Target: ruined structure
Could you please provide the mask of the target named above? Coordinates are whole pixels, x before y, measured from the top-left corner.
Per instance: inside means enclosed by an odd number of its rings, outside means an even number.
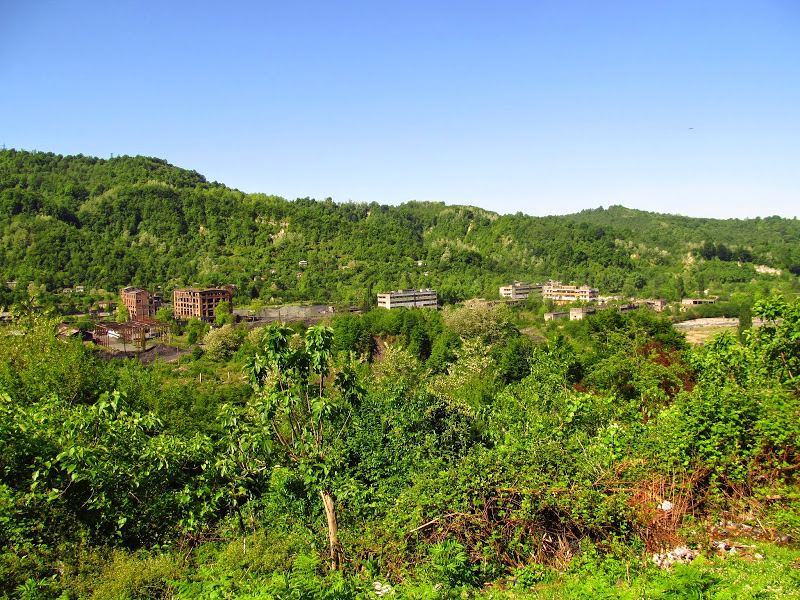
[[[415,290],[413,289],[393,291],[377,295],[377,303],[379,307],[383,307],[388,309],[404,307],[409,308],[436,308],[438,305],[438,298],[436,290],[426,289]]]
[[[173,311],[176,319],[186,319],[194,317],[206,321],[212,321],[215,317],[214,311],[221,302],[232,302],[232,293],[231,289],[224,287],[220,288],[202,289],[196,288],[176,289],[173,293]]]
[[[541,291],[545,285],[541,284],[533,284],[516,281],[514,283],[508,286],[501,286],[499,289],[500,296],[512,299],[527,299],[531,292]]]
[[[130,321],[142,321],[153,318],[157,310],[161,307],[163,300],[161,296],[140,288],[130,286],[122,289],[120,293],[122,303],[126,306]]]

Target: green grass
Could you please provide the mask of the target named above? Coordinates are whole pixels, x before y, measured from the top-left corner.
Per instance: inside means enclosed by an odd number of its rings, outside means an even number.
[[[601,565],[586,564],[579,568],[558,574],[552,574],[548,581],[526,586],[515,584],[493,587],[481,595],[494,600],[520,598],[539,598],[551,600],[616,598],[623,599],[712,599],[717,600],[738,599],[742,600],[800,598],[800,549],[772,544],[754,543],[756,547],[732,556],[709,553],[701,556],[688,565],[677,565],[670,569],[661,570],[654,566],[645,565],[640,567],[620,564],[618,569],[604,569]]]

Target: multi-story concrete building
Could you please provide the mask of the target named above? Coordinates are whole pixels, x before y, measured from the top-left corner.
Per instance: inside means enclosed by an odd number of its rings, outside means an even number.
[[[549,299],[561,304],[578,301],[593,302],[597,302],[599,298],[599,290],[586,286],[581,287],[570,285],[564,285],[559,282],[551,282],[543,287],[543,297],[545,300]]]
[[[377,302],[379,307],[384,307],[388,309],[404,307],[409,308],[436,308],[438,304],[437,291],[429,289],[422,289],[418,290],[411,289],[394,291],[377,295]]]
[[[173,311],[176,319],[187,319],[193,317],[208,321],[215,319],[214,311],[222,301],[232,302],[232,290],[224,288],[200,289],[196,288],[174,289],[173,296]]]
[[[120,293],[122,303],[127,307],[130,321],[140,321],[154,318],[156,312],[161,306],[164,300],[161,296],[137,287],[130,286],[122,289]]]
[[[514,299],[526,299],[531,292],[540,291],[544,288],[543,284],[532,284],[515,281],[514,283],[508,286],[501,286],[499,289],[499,294],[503,297]]]

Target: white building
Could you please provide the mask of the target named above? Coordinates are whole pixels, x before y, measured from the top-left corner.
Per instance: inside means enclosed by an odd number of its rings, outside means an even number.
[[[418,290],[411,289],[394,291],[377,295],[377,303],[379,307],[383,307],[388,309],[404,307],[409,308],[436,308],[438,304],[437,291],[429,289],[422,289]]]
[[[499,289],[499,294],[503,297],[514,299],[526,299],[530,293],[538,290],[541,291],[543,287],[543,284],[532,284],[515,281],[514,283],[508,286],[501,286]]]
[[[599,290],[585,286],[580,287],[569,285],[563,285],[559,282],[552,282],[543,287],[543,298],[552,300],[558,303],[565,303],[578,301],[593,302],[598,302],[599,298]]]

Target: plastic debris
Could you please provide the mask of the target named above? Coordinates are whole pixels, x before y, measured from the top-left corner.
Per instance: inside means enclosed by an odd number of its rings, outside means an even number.
[[[653,555],[653,562],[663,569],[668,568],[677,563],[684,564],[688,564],[701,553],[697,550],[690,549],[686,546],[679,546],[670,551],[662,554],[657,553]]]
[[[376,580],[372,585],[374,591],[376,595],[380,598],[386,596],[390,596],[395,594],[395,590],[388,584],[382,584]]]

